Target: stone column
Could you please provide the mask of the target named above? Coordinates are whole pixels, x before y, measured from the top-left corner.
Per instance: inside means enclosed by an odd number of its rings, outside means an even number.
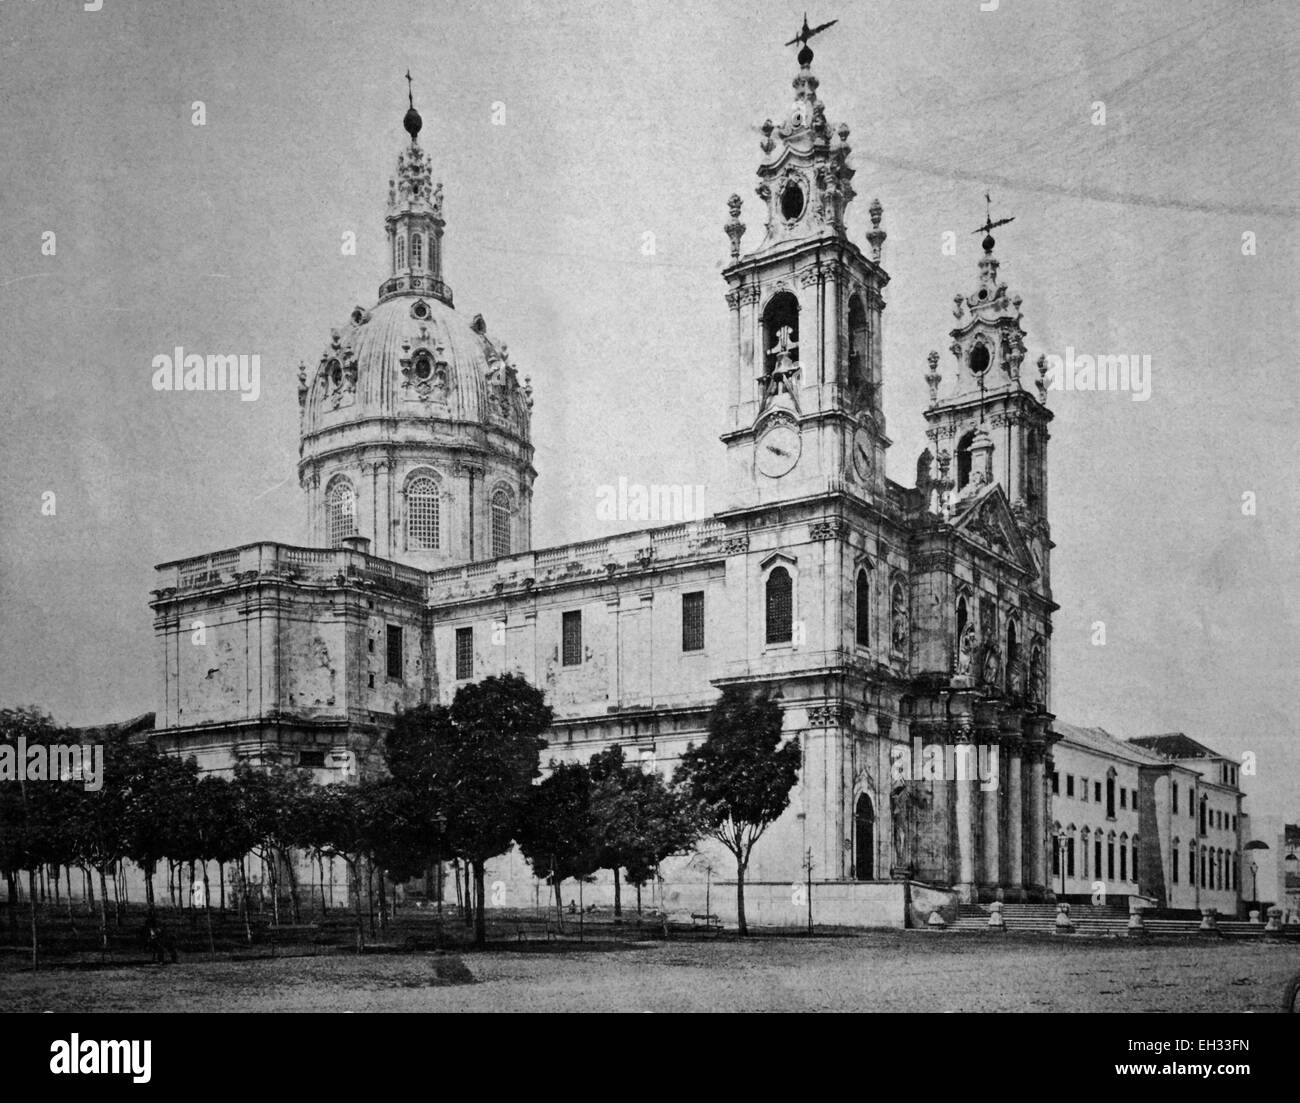
[[[1034,743],[1027,748],[1030,766],[1029,787],[1029,821],[1028,830],[1029,864],[1028,877],[1030,886],[1044,890],[1047,886],[1045,863],[1045,785],[1046,755],[1044,746]]]
[[[1008,758],[1006,806],[1007,812],[1007,853],[1008,869],[1006,886],[1017,899],[1023,894],[1024,876],[1023,850],[1022,765],[1023,741],[1013,736],[1004,740],[1003,748]]]
[[[957,888],[962,901],[975,902],[975,794],[977,782],[976,749],[973,734],[973,727],[968,718],[958,722],[953,736],[955,808],[958,861]]]

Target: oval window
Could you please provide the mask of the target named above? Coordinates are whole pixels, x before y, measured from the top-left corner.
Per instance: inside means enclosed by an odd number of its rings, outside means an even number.
[[[785,218],[792,221],[798,219],[804,210],[804,197],[801,188],[794,184],[788,184],[781,194],[781,211]]]
[[[990,357],[987,347],[981,343],[976,343],[970,352],[969,361],[970,370],[977,375],[983,374],[988,368],[990,364]]]
[[[341,386],[342,380],[342,369],[339,361],[336,359],[330,361],[328,369],[329,377],[335,387]]]
[[[418,380],[425,381],[429,379],[432,370],[430,360],[426,357],[420,357],[417,361],[415,367],[415,375]]]

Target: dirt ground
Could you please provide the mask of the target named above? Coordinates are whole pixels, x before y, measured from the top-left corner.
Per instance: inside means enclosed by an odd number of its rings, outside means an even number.
[[[876,932],[844,937],[772,937],[638,944],[514,943],[454,956],[423,953],[357,955],[339,950],[316,956],[207,961],[189,954],[176,966],[55,963],[34,974],[11,956],[0,962],[0,1008],[7,1011],[233,1011],[237,1012],[508,1011],[642,1012],[729,1011],[1174,1012],[1271,1012],[1278,1009],[1287,978],[1300,971],[1300,945],[1256,942],[1137,942],[1020,935],[993,936],[922,932]],[[475,980],[454,984],[458,956]]]

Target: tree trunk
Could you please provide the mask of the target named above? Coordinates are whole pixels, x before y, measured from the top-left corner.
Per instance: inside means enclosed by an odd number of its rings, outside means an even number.
[[[484,887],[485,873],[482,861],[473,862],[474,875],[475,915],[475,945],[479,948],[484,948],[486,944],[486,928],[484,904]]]
[[[381,868],[377,879],[379,891],[379,924],[380,930],[386,932],[388,928],[387,918],[388,905],[386,887],[386,872]]]
[[[211,953],[215,958],[215,946],[212,923],[210,901],[210,886],[207,861],[205,859],[202,864],[203,872],[204,900],[204,909]]]
[[[642,917],[642,885],[638,882],[636,886],[637,910],[638,920]]]
[[[154,863],[148,863],[144,866],[145,880],[145,891],[147,908],[151,910],[155,907],[155,900],[153,880],[154,868]]]
[[[251,945],[252,941],[251,925],[249,913],[249,899],[248,882],[246,870],[245,856],[240,856],[238,864],[240,911],[245,927],[247,944]]]
[[[283,862],[289,880],[292,916],[295,924],[301,924],[301,914],[298,894],[299,888],[291,852],[287,851],[279,851],[276,859]]]
[[[15,871],[6,869],[5,874],[8,905],[8,916],[11,939],[16,941],[17,920],[18,884]]]
[[[356,921],[356,944],[357,954],[361,953],[364,946],[364,922],[362,910],[362,892],[360,880],[360,858],[353,861],[346,860],[351,873],[350,881],[353,895]]]
[[[616,865],[613,871],[614,875],[614,916],[617,922],[622,917],[621,905],[621,891],[620,870]]]
[[[31,962],[33,970],[38,967],[38,924],[37,917],[38,895],[37,877],[35,869],[28,870],[29,878],[31,953]]]
[[[101,949],[106,952],[108,948],[107,888],[106,877],[104,867],[100,865],[98,869],[100,884],[100,915]]]
[[[562,886],[562,881],[553,877],[552,882],[557,912],[557,922],[558,930],[562,932],[564,928],[563,923]]]
[[[367,856],[366,863],[366,871],[367,875],[366,882],[367,911],[369,920],[371,938],[376,937],[373,868],[371,861]]]
[[[219,885],[220,901],[220,912],[221,918],[224,924],[226,908],[225,867],[224,861],[218,860]]]
[[[744,938],[748,933],[745,911],[744,890],[744,879],[746,864],[737,860],[737,902],[738,924],[738,934]]]

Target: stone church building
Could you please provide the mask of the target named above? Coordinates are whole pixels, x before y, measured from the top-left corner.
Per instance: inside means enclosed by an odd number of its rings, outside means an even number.
[[[872,200],[863,243],[851,240],[844,218],[855,196],[848,127],[829,123],[805,42],[788,105],[762,128],[755,205],[732,196],[724,229],[731,248],[717,319],[731,334],[726,373],[726,508],[706,519],[539,550],[532,543],[531,387],[484,319],[457,311],[442,261],[444,197],[413,106],[387,199],[388,268],[373,306],[357,305],[330,334],[317,360],[299,369],[300,481],[307,505],[307,547],[262,542],[161,565],[152,601],[161,665],[157,742],[219,771],[239,760],[307,766],[321,782],[354,778],[373,761],[397,709],[450,698],[462,683],[513,670],[544,690],[557,715],[544,758],[584,759],[614,742],[649,768],[670,774],[687,743],[704,739],[708,710],[725,685],[770,686],[803,762],[790,807],[756,847],[747,897],[753,922],[803,922],[790,888],[812,874],[821,922],[901,923],[909,902],[1041,898],[1051,891],[1051,599],[1047,461],[1050,419],[1042,370],[1028,367],[1020,300],[1001,279],[992,235],[954,304],[946,347],[915,366],[929,384],[928,440],[910,488],[887,478],[882,329],[887,284],[883,207]],[[714,910],[726,917],[734,865],[705,846],[706,857],[669,861],[660,890],[667,907],[692,907],[712,881]],[[526,864],[514,853],[488,869],[515,904],[532,903],[537,889]]]

